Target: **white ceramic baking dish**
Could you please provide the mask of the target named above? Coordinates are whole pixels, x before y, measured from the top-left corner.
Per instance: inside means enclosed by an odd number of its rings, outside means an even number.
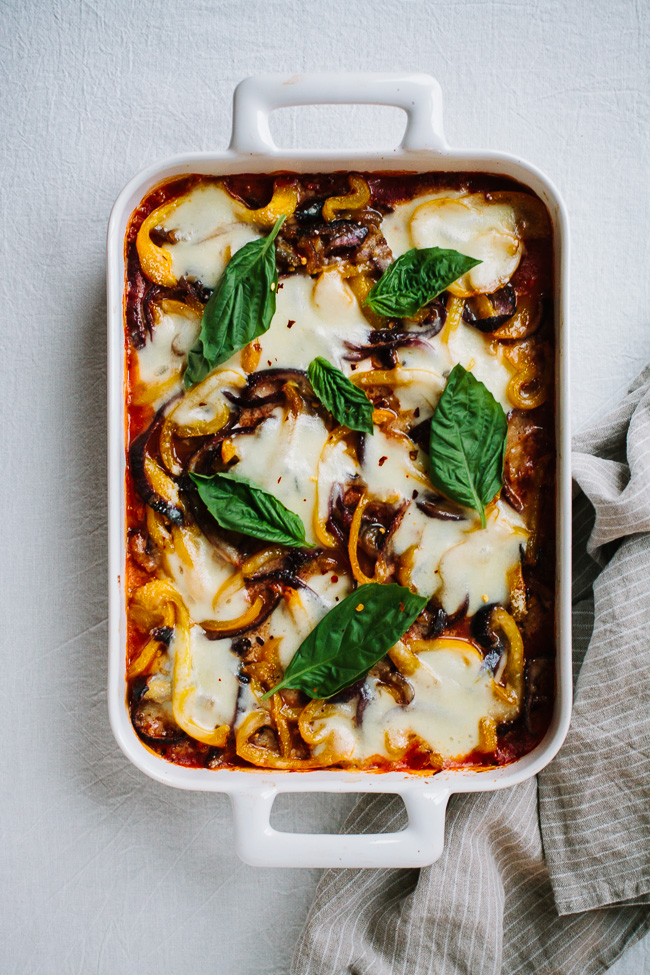
[[[124,753],[139,769],[164,784],[183,789],[229,793],[235,817],[236,849],[242,859],[253,865],[292,867],[413,867],[431,864],[442,854],[447,801],[452,793],[487,791],[515,785],[540,771],[557,754],[568,729],[571,705],[570,579],[570,440],[569,436],[567,294],[568,242],[566,210],[555,188],[536,168],[506,153],[450,150],[443,136],[440,87],[434,79],[425,75],[346,74],[262,75],[244,80],[235,90],[232,140],[228,151],[195,153],[176,157],[142,171],[123,189],[112,211],[108,233],[109,608],[109,710],[113,732]],[[131,212],[151,187],[163,180],[189,173],[212,175],[280,170],[322,172],[338,171],[476,171],[512,176],[538,194],[548,207],[554,226],[557,359],[557,643],[556,698],[551,725],[543,741],[531,752],[511,765],[492,771],[452,770],[433,775],[332,770],[294,772],[207,770],[173,766],[147,749],[133,730],[126,704],[125,659],[125,442],[124,397],[125,361],[123,314],[124,274],[124,235]],[[401,146],[386,152],[305,151],[287,152],[275,146],[268,126],[271,111],[290,105],[356,103],[396,106],[407,112],[407,123]],[[408,827],[390,834],[333,835],[294,834],[277,831],[270,824],[271,807],[278,792],[397,793],[403,798],[408,814]]]

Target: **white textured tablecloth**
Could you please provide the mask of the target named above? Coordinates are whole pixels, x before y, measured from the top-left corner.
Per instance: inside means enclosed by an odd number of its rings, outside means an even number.
[[[223,147],[229,140],[231,90],[240,78],[260,70],[421,70],[436,75],[444,88],[447,135],[453,146],[502,148],[534,161],[557,183],[571,211],[573,246],[572,314],[574,422],[576,429],[606,411],[650,356],[650,259],[648,5],[630,0],[559,2],[332,0],[326,5],[304,0],[139,0],[54,0],[31,3],[0,1],[0,198],[3,212],[0,337],[3,382],[0,428],[4,508],[2,540],[3,745],[1,755],[0,972],[4,975],[199,975],[284,975],[317,878],[317,871],[261,871],[242,865],[233,855],[229,801],[221,796],[174,792],[143,777],[124,759],[111,738],[106,712],[106,572],[104,235],[110,207],[121,186],[140,167],[177,151]],[[396,111],[370,108],[286,110],[272,123],[278,139],[289,145],[384,145],[398,142],[403,122]],[[277,817],[290,828],[336,828],[351,801],[318,796],[279,799]],[[650,948],[646,939],[615,964],[616,975],[650,975]]]

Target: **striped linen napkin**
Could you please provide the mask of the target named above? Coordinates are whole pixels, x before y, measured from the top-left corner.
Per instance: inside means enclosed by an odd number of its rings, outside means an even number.
[[[574,608],[575,703],[571,730],[560,754],[537,778],[501,792],[453,796],[448,811],[445,850],[437,864],[418,870],[326,870],[293,957],[292,975],[590,975],[603,972],[650,927],[650,366],[634,382],[622,404],[594,428],[574,440]],[[367,796],[356,805],[343,828],[348,832],[392,831],[404,824],[403,808],[398,798]]]

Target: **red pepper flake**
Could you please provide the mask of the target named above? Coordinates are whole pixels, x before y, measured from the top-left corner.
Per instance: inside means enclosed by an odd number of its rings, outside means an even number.
[[[388,457],[385,455],[379,458],[378,464],[381,468],[386,461],[387,461]]]
[[[273,366],[272,365],[272,361],[273,360],[269,359],[267,361],[269,367]]]
[[[284,283],[279,283],[278,286],[278,291],[284,288]]]
[[[291,320],[289,319],[287,323],[287,328],[290,329],[292,328],[295,323],[295,320]]]
[[[279,484],[281,482],[282,476],[280,476],[279,478],[278,476],[277,483]]]
[[[412,493],[412,499],[414,500],[418,497],[419,493],[418,491],[414,489]]]
[[[339,577],[335,574],[333,574],[331,578],[332,583],[336,584],[339,581]]]
[[[401,602],[399,603],[400,611],[404,613],[405,609],[403,602]]]

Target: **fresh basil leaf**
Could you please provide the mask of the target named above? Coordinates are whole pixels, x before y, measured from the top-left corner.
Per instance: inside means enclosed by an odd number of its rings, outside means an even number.
[[[458,364],[453,369],[432,417],[430,431],[430,479],[432,484],[453,500],[479,511],[482,527],[486,526],[485,507],[502,488],[504,456],[507,432],[507,418],[503,409],[483,383]]]
[[[220,473],[209,476],[192,474],[190,476],[196,486],[200,497],[210,513],[222,528],[238,531],[253,537],[290,546],[313,547],[305,538],[305,531],[303,523],[299,516],[285,507],[278,499],[246,478],[229,473]]]
[[[261,698],[266,699],[282,688],[299,689],[312,699],[328,698],[361,679],[401,637],[422,611],[428,600],[397,584],[368,583],[359,587],[342,602],[334,607],[317,625],[298,648],[285,672],[283,680]]]
[[[184,378],[186,389],[202,380],[218,365],[268,330],[275,312],[278,277],[276,265],[274,241],[286,217],[281,216],[268,236],[245,244],[229,261],[204,309],[199,338],[189,353]]]
[[[308,366],[308,376],[318,400],[330,411],[337,421],[352,430],[373,434],[373,405],[363,391],[357,387],[338,369],[322,357],[316,357]]]
[[[387,317],[408,317],[416,314],[421,308],[440,294],[451,284],[481,261],[464,255],[453,249],[433,247],[419,249],[415,248],[408,251],[391,264],[371,290],[364,303],[376,314]]]

